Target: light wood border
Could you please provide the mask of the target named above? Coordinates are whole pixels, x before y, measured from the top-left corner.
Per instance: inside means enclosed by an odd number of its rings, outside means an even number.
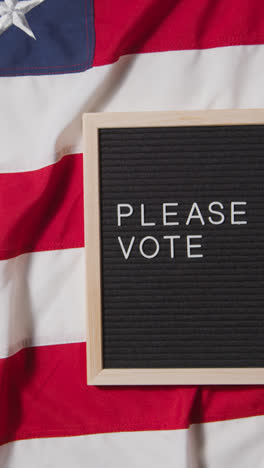
[[[84,201],[85,223],[86,275],[87,307],[87,385],[168,385],[233,384],[264,384],[264,368],[255,368],[169,369],[103,369],[101,291],[100,225],[99,173],[98,134],[98,129],[105,128],[188,126],[199,126],[264,124],[264,109],[246,109],[244,110],[214,110],[198,111],[140,112],[128,113],[124,112],[110,113],[96,113],[84,114],[83,119],[84,151]]]

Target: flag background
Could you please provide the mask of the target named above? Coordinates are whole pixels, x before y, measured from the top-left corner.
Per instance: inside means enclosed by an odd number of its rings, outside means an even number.
[[[259,0],[222,1],[196,0],[136,0],[132,2],[97,0],[64,1],[64,9],[58,0],[47,0],[26,15],[38,41],[33,40],[13,26],[0,37],[0,217],[1,221],[0,244],[0,465],[5,467],[52,466],[102,466],[202,467],[206,468],[264,466],[263,442],[264,424],[264,386],[220,387],[151,387],[101,388],[87,387],[85,381],[85,303],[81,120],[82,112],[264,107],[264,4]]]

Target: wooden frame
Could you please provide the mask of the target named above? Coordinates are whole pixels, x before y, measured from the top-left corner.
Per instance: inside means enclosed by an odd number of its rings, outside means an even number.
[[[188,369],[103,369],[101,290],[100,225],[99,175],[98,152],[98,129],[105,128],[189,126],[233,125],[264,124],[264,109],[251,109],[249,110],[220,110],[173,112],[98,113],[84,114],[83,119],[84,141],[84,189],[85,223],[87,307],[87,369],[88,385],[139,385],[204,384],[264,384],[264,368],[238,368]]]

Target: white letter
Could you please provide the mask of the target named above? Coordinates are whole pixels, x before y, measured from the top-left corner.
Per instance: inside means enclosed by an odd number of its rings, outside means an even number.
[[[209,218],[208,218],[211,224],[218,225],[223,223],[225,219],[225,218],[224,214],[220,212],[213,209],[214,204],[215,205],[217,205],[221,208],[219,209],[223,209],[224,207],[222,203],[217,201],[213,201],[215,202],[211,202],[209,206],[209,211],[210,213],[218,215],[221,218],[217,221],[214,221],[210,215]]]
[[[120,245],[125,259],[127,260],[129,258],[130,254],[131,251],[134,244],[135,238],[135,236],[132,237],[129,245],[127,251],[126,251],[122,240],[120,236],[118,236],[118,240]]]
[[[141,204],[141,226],[153,226],[157,224],[154,222],[145,223],[145,209],[144,204]]]
[[[119,204],[118,203],[117,208],[118,226],[121,226],[121,218],[124,217],[129,217],[133,212],[133,207],[129,204]],[[121,209],[122,207],[126,207],[129,208],[129,211],[125,213],[121,213]]]
[[[180,236],[178,235],[171,235],[169,236],[163,236],[164,239],[170,239],[170,246],[171,258],[174,258],[174,239],[180,239]]]
[[[167,222],[167,217],[170,216],[177,216],[177,212],[171,212],[167,213],[166,208],[169,206],[178,206],[178,203],[163,203],[163,225],[179,225],[179,223],[178,221],[172,222]]]
[[[159,244],[157,240],[153,237],[152,236],[148,236],[144,238],[143,238],[140,243],[139,248],[142,255],[143,256],[146,258],[150,259],[155,257],[158,254],[159,250]],[[144,253],[143,250],[143,246],[146,240],[151,240],[155,243],[156,247],[156,249],[153,254],[149,255]]]
[[[247,213],[244,211],[235,211],[235,205],[247,205],[247,202],[243,201],[239,202],[238,201],[236,202],[231,202],[231,223],[232,225],[236,224],[240,225],[241,224],[247,224],[247,221],[235,221],[235,215],[244,215]]]
[[[195,202],[194,202],[190,211],[188,218],[186,222],[186,225],[189,225],[192,218],[193,219],[200,219],[201,224],[204,225],[205,225],[205,223],[199,208],[198,204]],[[194,215],[193,213],[196,209],[197,214]]]
[[[202,238],[202,235],[188,235],[187,238],[187,254],[188,258],[199,258],[203,257],[203,254],[191,254],[191,249],[196,248],[201,248],[201,244],[193,244],[193,246],[190,242],[190,239],[195,239]]]

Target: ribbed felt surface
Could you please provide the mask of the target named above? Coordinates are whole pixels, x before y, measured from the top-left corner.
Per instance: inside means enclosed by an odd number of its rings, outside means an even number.
[[[263,288],[264,230],[264,126],[223,126],[217,127],[155,128],[147,129],[102,129],[99,134],[100,169],[102,256],[103,332],[103,346],[104,368],[213,367],[262,367],[264,352]],[[153,259],[143,258],[138,245],[145,236],[153,236],[159,244],[159,253]],[[208,212],[208,205],[214,201],[222,202],[225,221],[216,226],[209,222],[209,216],[218,221],[221,217]],[[177,216],[168,217],[167,221],[178,221],[179,225],[163,226],[162,203],[177,203],[178,207],[167,208],[169,212],[177,211]],[[122,219],[122,226],[117,225],[117,203],[130,204],[133,208],[133,215]],[[230,203],[246,200],[247,206],[236,206],[236,211],[246,211],[246,215],[235,215],[235,220],[246,220],[247,224],[231,224]],[[202,235],[201,239],[192,239],[192,244],[201,244],[201,248],[190,250],[194,254],[203,254],[202,258],[188,258],[186,239],[190,235]],[[192,219],[187,227],[186,222],[194,201],[198,204],[205,225],[198,219]],[[120,236],[126,251],[133,235],[135,239],[128,260],[124,258],[118,237]],[[174,258],[171,258],[170,241],[162,238],[169,235],[181,235],[174,245]],[[140,205],[144,204],[146,222],[155,222],[156,226],[141,226]],[[147,255],[155,251],[154,241],[145,241],[144,250]]]

